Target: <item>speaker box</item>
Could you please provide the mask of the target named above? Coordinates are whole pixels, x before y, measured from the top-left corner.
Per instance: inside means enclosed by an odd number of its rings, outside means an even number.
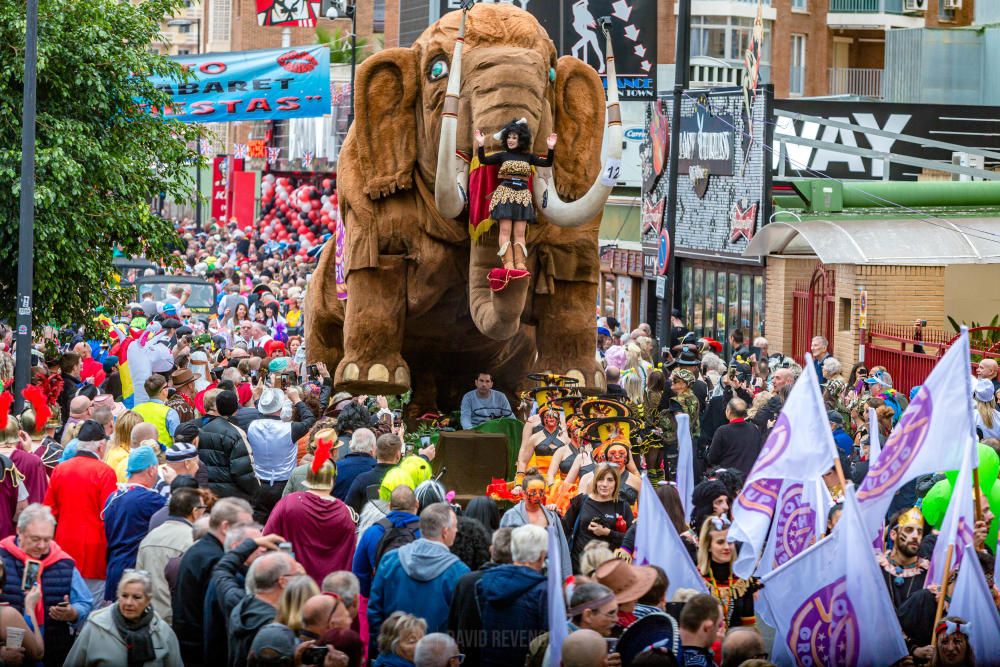
[[[464,505],[470,497],[484,495],[487,486],[494,477],[508,478],[508,461],[507,438],[504,434],[473,431],[441,431],[436,448],[436,454],[432,465],[435,476],[445,467],[446,471],[441,480],[445,487],[456,492],[457,498]]]

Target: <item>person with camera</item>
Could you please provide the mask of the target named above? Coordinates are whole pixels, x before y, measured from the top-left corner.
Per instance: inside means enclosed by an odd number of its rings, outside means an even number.
[[[85,620],[93,607],[93,598],[83,577],[70,556],[53,540],[56,520],[48,506],[35,503],[27,506],[18,517],[17,534],[0,540],[0,560],[3,564],[2,602],[28,617],[40,631],[45,643],[44,665],[62,665],[74,641],[73,628]],[[31,651],[27,635],[24,644]],[[43,594],[38,595],[40,586]]]
[[[316,419],[308,405],[302,401],[298,389],[293,387],[283,391],[277,388],[266,388],[256,404],[261,417],[251,422],[246,432],[254,470],[261,486],[256,498],[252,501],[255,521],[266,523],[269,514],[279,500],[297,461],[297,441],[308,433]],[[283,421],[280,416],[286,400],[291,402],[302,421]]]

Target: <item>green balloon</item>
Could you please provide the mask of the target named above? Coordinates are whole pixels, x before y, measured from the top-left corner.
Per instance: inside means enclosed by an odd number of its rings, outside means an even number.
[[[947,509],[953,490],[951,482],[947,480],[941,480],[934,485],[924,497],[923,501],[920,508],[925,520],[935,528],[939,528]]]
[[[996,483],[987,494],[990,509],[994,517],[985,543],[987,548],[994,550],[997,544],[998,528],[1000,528],[1000,483]]]
[[[982,443],[978,443],[980,488],[983,492],[989,494],[1000,472],[1000,456],[989,446]],[[956,469],[945,473],[949,482],[954,485],[958,472]]]

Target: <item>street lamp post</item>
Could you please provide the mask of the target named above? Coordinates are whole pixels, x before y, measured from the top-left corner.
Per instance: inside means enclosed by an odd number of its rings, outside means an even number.
[[[198,151],[198,156],[196,164],[196,190],[197,194],[196,199],[196,225],[200,230],[202,223],[202,157],[199,140]],[[167,22],[167,26],[173,26],[177,27],[184,26],[196,25],[197,54],[202,54],[201,31],[201,18],[196,18],[192,19],[173,19]]]
[[[32,344],[33,276],[34,206],[35,178],[37,51],[38,0],[26,0],[26,18],[23,95],[21,177],[15,341],[16,345],[14,411],[19,414],[23,407],[22,391],[30,381]]]
[[[346,6],[346,10],[351,19],[351,58],[350,81],[350,103],[348,117],[348,130],[352,126],[355,115],[354,107],[355,93],[354,89],[355,85],[356,63],[356,0],[351,4]]]

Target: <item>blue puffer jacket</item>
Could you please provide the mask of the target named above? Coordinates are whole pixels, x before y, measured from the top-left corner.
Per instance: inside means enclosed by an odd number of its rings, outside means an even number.
[[[547,578],[533,569],[518,565],[502,565],[486,570],[476,587],[476,594],[482,617],[482,627],[489,630],[491,639],[481,650],[481,665],[485,667],[494,666],[523,665],[527,655],[530,642],[538,635],[548,631],[547,602]]]
[[[370,656],[377,655],[377,640],[381,625],[393,611],[403,611],[425,619],[427,623],[427,633],[446,632],[450,606],[458,579],[471,570],[441,542],[422,538],[384,555],[376,572],[368,605],[369,632],[371,639]]]

